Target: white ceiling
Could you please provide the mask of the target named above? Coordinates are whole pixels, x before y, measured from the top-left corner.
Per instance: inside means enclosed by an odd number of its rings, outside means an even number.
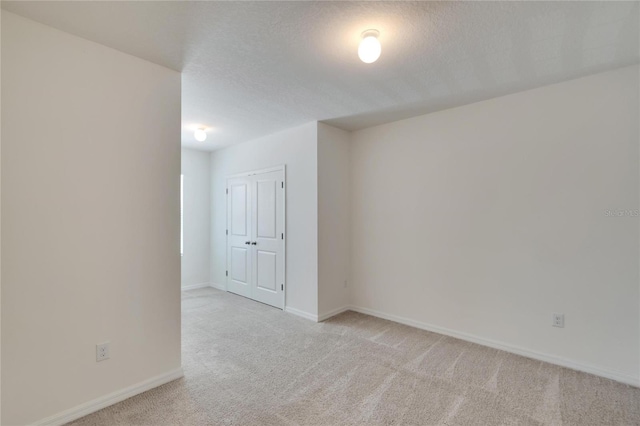
[[[216,149],[315,120],[324,121],[347,130],[358,129],[640,62],[639,41],[639,2],[194,2],[136,1],[128,2],[70,1],[20,2],[2,1],[4,9],[162,65],[183,72],[183,145],[199,149]],[[378,62],[364,65],[356,56],[360,33],[369,28],[379,29],[383,52]],[[206,143],[195,142],[190,126],[198,124],[212,128]]]

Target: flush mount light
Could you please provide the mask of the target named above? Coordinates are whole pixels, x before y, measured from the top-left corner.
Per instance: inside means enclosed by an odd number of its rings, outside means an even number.
[[[206,129],[204,128],[199,128],[194,131],[194,137],[197,141],[202,142],[206,140],[207,136]]]
[[[378,39],[380,32],[374,29],[370,29],[362,32],[362,39],[359,45],[358,51],[358,55],[361,60],[365,63],[372,63],[376,61],[379,57],[381,53],[381,45]]]

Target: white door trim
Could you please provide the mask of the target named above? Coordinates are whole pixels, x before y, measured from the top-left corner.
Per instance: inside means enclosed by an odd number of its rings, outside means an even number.
[[[235,178],[251,176],[278,171],[282,171],[283,181],[283,191],[282,206],[283,210],[282,221],[283,219],[282,228],[284,231],[282,265],[284,273],[283,274],[283,311],[287,305],[287,271],[286,267],[287,249],[287,218],[286,192],[287,186],[286,165],[283,164],[267,168],[251,171],[243,172],[225,176],[225,211],[226,217],[225,224],[228,228],[229,219],[228,214],[228,203],[229,205],[228,190],[229,186],[228,181]],[[225,268],[228,268],[228,251],[226,247],[228,247],[228,232],[225,236]],[[228,291],[228,277],[225,277],[224,284],[224,291]]]
[[[283,171],[284,174],[286,174],[286,167],[283,163],[283,165],[279,165],[268,168],[238,173],[226,176],[225,179],[230,179],[234,178],[250,176],[266,173],[278,171]]]

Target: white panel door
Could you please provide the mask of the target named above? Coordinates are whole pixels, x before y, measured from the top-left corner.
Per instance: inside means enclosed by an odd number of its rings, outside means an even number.
[[[246,297],[251,297],[252,265],[251,237],[252,233],[250,211],[251,213],[251,199],[252,183],[250,178],[234,178],[227,181],[227,271],[227,290]]]
[[[284,168],[274,171],[247,173],[246,176],[228,178],[227,186],[227,290],[232,292],[284,310],[285,260],[284,240],[285,224],[285,210]]]
[[[252,266],[254,279],[252,283],[252,299],[283,309],[284,305],[284,178],[283,170],[253,175],[252,190],[252,228],[253,232],[252,249]]]

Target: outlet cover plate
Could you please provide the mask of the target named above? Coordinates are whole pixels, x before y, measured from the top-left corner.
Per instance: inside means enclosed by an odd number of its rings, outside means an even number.
[[[96,347],[96,362],[98,362],[106,360],[110,358],[109,342],[104,342],[106,343],[97,344]]]
[[[564,328],[564,314],[554,313],[553,316],[552,320],[552,324],[554,327],[563,328]]]

